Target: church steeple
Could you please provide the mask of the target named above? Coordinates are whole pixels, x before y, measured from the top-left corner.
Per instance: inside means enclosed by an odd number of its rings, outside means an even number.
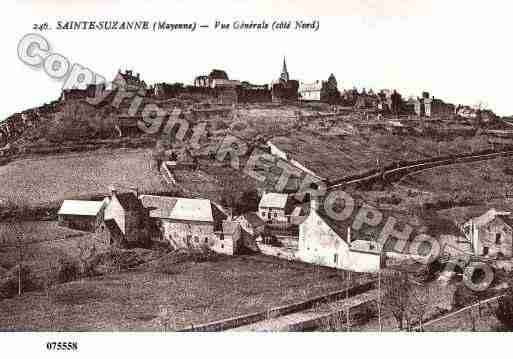
[[[284,81],[289,81],[289,74],[287,70],[286,60],[284,56],[283,62],[282,73],[281,71],[280,79]]]

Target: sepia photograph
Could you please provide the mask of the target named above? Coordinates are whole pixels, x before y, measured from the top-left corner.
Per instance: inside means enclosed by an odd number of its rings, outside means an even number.
[[[276,1],[121,1],[95,1],[9,0],[0,16],[3,80],[0,113],[0,347],[17,346],[10,354],[33,350],[35,354],[78,353],[88,350],[131,356],[132,344],[147,355],[154,340],[163,352],[181,344],[193,356],[223,355],[222,345],[239,358],[250,346],[281,356],[343,355],[336,347],[354,345],[345,355],[396,355],[384,347],[407,344],[414,347],[460,346],[474,356],[472,342],[501,350],[513,329],[513,116],[510,25],[511,6],[506,2],[418,0]]]

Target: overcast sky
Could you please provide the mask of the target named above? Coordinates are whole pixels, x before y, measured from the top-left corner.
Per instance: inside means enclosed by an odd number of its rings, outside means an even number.
[[[279,76],[283,57],[286,56],[291,77],[305,81],[324,80],[333,72],[342,88],[396,88],[405,96],[418,95],[424,90],[447,101],[472,105],[483,100],[500,115],[513,114],[510,87],[512,80],[511,6],[506,1],[376,0],[313,1],[299,0],[278,1],[218,0],[199,1],[195,0],[139,1],[120,1],[21,0],[4,2],[1,13],[3,84],[0,88],[1,98],[0,118],[57,98],[62,84],[49,78],[44,72],[27,67],[17,59],[17,44],[24,35],[32,31],[32,23],[48,21],[51,25],[57,20],[158,20],[178,23],[194,21],[212,23],[217,19],[229,22],[236,20],[273,21],[280,17],[292,20],[316,18],[320,20],[320,30],[316,32],[220,32],[212,31],[155,33],[151,32],[48,32],[42,33],[50,42],[53,51],[63,54],[73,62],[87,66],[109,79],[114,76],[118,68],[135,70],[149,83],[165,81],[190,83],[196,75],[207,73],[213,68],[225,68],[230,78],[260,83],[268,83]]]

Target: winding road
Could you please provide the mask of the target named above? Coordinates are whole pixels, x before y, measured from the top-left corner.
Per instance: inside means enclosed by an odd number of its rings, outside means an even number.
[[[384,180],[392,182],[396,182],[408,175],[428,169],[450,165],[490,160],[505,157],[509,157],[513,156],[513,150],[504,150],[478,154],[465,154],[442,158],[436,158],[413,162],[399,166],[395,165],[390,165],[382,170],[374,170],[359,176],[351,176],[329,182],[328,189],[342,188],[349,185],[371,183],[375,181]]]

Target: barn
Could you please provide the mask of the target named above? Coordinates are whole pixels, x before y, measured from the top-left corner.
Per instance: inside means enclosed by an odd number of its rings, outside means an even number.
[[[74,200],[64,200],[58,212],[58,222],[59,226],[67,227],[73,229],[90,232],[94,232],[103,225],[104,211],[106,205],[106,201],[96,201]]]

